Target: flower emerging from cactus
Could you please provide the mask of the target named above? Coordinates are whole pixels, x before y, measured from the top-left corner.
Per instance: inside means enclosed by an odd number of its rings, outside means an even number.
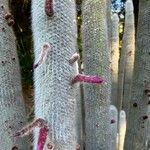
[[[79,74],[75,76],[72,80],[71,84],[74,84],[78,82],[84,82],[94,84],[100,84],[104,82],[104,80],[98,76],[90,76]]]

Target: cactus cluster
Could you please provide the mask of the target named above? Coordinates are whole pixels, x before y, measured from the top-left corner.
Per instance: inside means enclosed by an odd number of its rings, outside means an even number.
[[[122,47],[120,52],[120,37],[119,32],[120,20],[119,15],[115,13],[111,14],[111,0],[83,0],[82,7],[76,6],[74,0],[32,0],[31,4],[32,14],[32,23],[34,58],[33,68],[34,76],[34,120],[27,124],[25,106],[22,92],[20,71],[16,45],[16,40],[13,31],[13,27],[16,23],[16,19],[8,7],[10,2],[7,0],[0,0],[0,96],[0,119],[0,149],[5,150],[27,150],[31,149],[38,150],[131,150],[145,150],[150,148],[150,115],[150,99],[150,65],[149,60],[150,56],[149,41],[150,32],[148,31],[150,19],[149,14],[150,1],[139,1],[139,16],[137,32],[137,39],[135,43],[134,9],[132,0],[127,0],[125,4],[125,21],[122,42]],[[77,44],[77,33],[82,34],[82,51],[78,51]],[[82,20],[81,33],[77,28],[77,18]],[[82,10],[82,15],[78,18],[76,15],[76,8]],[[79,61],[83,65],[82,70],[77,69]],[[30,145],[30,135],[32,138],[32,149]]]

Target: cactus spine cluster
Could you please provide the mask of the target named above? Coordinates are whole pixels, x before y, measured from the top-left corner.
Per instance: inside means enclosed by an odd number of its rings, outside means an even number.
[[[16,47],[15,36],[12,29],[12,26],[14,22],[12,15],[9,12],[8,4],[8,0],[0,0],[0,53],[0,113],[0,120],[1,118],[0,125],[0,149],[3,150],[9,150],[16,149],[25,150],[29,150],[29,143],[28,143],[26,138],[16,138],[15,140],[13,136],[12,136],[15,131],[21,128],[25,125],[27,120],[26,119],[25,107],[23,99],[22,90],[21,84],[20,71],[17,53],[16,51]]]

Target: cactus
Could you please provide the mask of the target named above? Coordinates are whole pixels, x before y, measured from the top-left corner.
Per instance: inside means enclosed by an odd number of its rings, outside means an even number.
[[[117,131],[118,127],[117,129],[118,121],[118,113],[117,109],[114,105],[110,105],[110,110],[109,108],[110,113],[111,125],[111,143],[110,141],[111,145],[111,150],[116,150],[117,148]]]
[[[23,127],[27,120],[26,118],[25,107],[23,99],[21,83],[20,71],[17,53],[16,50],[15,36],[12,29],[12,25],[14,24],[13,16],[9,13],[8,2],[8,0],[0,0],[0,53],[0,112],[1,110],[0,117],[1,121],[0,122],[0,149],[3,150],[11,150],[16,149],[25,150],[29,150],[29,146],[28,139],[26,138],[15,138],[12,136],[14,132]]]
[[[111,101],[113,105],[117,106],[117,101],[118,85],[118,69],[119,53],[119,27],[118,29],[119,25],[119,19],[117,14],[113,14],[112,19],[112,28],[111,43],[111,72],[112,80],[111,95]]]
[[[146,144],[146,125],[149,117],[147,112],[148,106],[150,86],[150,43],[149,39],[150,35],[149,29],[150,23],[150,16],[149,18],[150,10],[150,1],[144,0],[140,0],[139,3],[139,17],[138,21],[137,38],[136,44],[135,59],[133,77],[133,81],[131,95],[129,111],[129,116],[127,121],[128,123],[127,127],[127,131],[125,143],[125,150],[130,150],[128,149],[136,150],[147,149]]]
[[[119,126],[118,131],[119,129],[118,133],[119,131],[118,136],[118,150],[124,150],[124,143],[126,131],[126,114],[124,110],[121,110],[119,114]]]
[[[123,39],[123,51],[127,52],[126,53],[125,66],[124,78],[124,82],[123,103],[123,108],[126,112],[127,117],[128,115],[129,103],[131,96],[131,86],[133,71],[134,63],[135,45],[135,29],[134,20],[133,5],[132,0],[128,0],[126,3],[125,9],[126,11],[125,21],[125,25]]]
[[[94,85],[84,84],[84,96],[85,116],[85,149],[88,150],[109,150],[110,148],[109,141],[110,143],[110,118],[109,114],[110,98],[110,77],[109,62],[110,54],[108,41],[107,24],[107,0],[87,0],[83,2],[82,12],[83,14],[83,24],[82,28],[83,36],[83,55],[84,73],[90,75],[101,76],[106,82],[99,85]]]
[[[76,19],[75,4],[74,0],[60,0],[58,1],[46,0],[46,2],[43,0],[32,0],[32,23],[34,46],[35,62],[39,62],[37,60],[40,56],[44,44],[47,43],[50,45],[51,49],[47,54],[44,62],[43,60],[38,67],[36,67],[34,75],[35,87],[35,118],[40,118],[44,119],[47,123],[48,129],[48,134],[47,139],[49,139],[49,142],[46,140],[45,143],[49,143],[50,142],[53,143],[54,148],[58,150],[75,150],[77,144],[76,125],[76,96],[76,92],[78,84],[71,84],[72,79],[78,74],[76,67],[76,62],[70,63],[76,52]],[[39,133],[39,129],[35,129],[34,149],[36,149],[38,144]],[[48,144],[43,146],[48,147]]]
[[[148,118],[146,126],[146,131],[145,129],[146,134],[146,138],[145,142],[146,146],[146,150],[150,150],[150,118]],[[149,117],[150,115],[150,105],[149,105],[147,110],[147,113]],[[148,104],[149,104],[150,104],[149,101]]]

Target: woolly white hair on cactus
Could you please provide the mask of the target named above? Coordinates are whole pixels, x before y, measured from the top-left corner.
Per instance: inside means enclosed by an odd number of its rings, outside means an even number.
[[[110,54],[109,43],[108,30],[108,17],[107,19],[108,13],[107,14],[108,6],[108,0],[84,0],[82,6],[83,22],[82,26],[83,46],[83,57],[84,71],[85,75],[92,75],[90,76],[86,76],[80,75],[75,78],[74,82],[79,81],[90,83],[92,83],[95,85],[84,84],[83,88],[84,92],[84,98],[85,120],[85,150],[110,150],[111,148],[109,144],[110,140],[110,116],[109,112],[110,100],[110,95],[111,85],[109,64]]]
[[[75,1],[73,0],[36,0],[32,0],[32,23],[34,46],[35,62],[40,58],[45,61],[40,61],[40,65],[36,68],[34,73],[35,87],[35,118],[43,118],[47,122],[48,130],[48,134],[47,138],[51,140],[48,142],[44,140],[46,144],[50,142],[54,144],[55,149],[60,150],[75,150],[77,143],[76,126],[76,102],[76,93],[77,87],[70,84],[73,77],[78,74],[76,65],[74,64],[75,59],[69,63],[70,58],[75,58],[73,56],[76,52],[76,39],[77,35],[76,24],[76,16]],[[44,58],[40,56],[41,51],[41,47],[43,47],[44,43],[49,43],[51,51],[46,54]],[[39,133],[39,129],[36,129],[35,134],[35,142],[34,149],[36,150],[38,141]]]
[[[125,21],[124,33],[123,38],[123,51],[127,52],[126,53],[125,63],[124,80],[123,104],[122,104],[124,109],[126,112],[127,117],[128,117],[129,105],[129,101],[131,98],[131,86],[134,66],[135,48],[135,26],[134,19],[133,4],[132,0],[127,0],[125,10],[126,14]]]
[[[118,131],[119,129],[118,133],[119,131],[118,138],[118,148],[119,150],[123,150],[124,148],[124,143],[126,131],[126,114],[124,110],[121,110],[119,116],[119,127]]]
[[[9,12],[9,0],[0,0],[0,53],[0,149],[3,150],[12,150],[16,149],[23,150],[29,150],[29,146],[28,139],[26,138],[15,138],[11,135],[21,128],[26,124],[27,120],[25,111],[25,107],[22,92],[22,90],[20,72],[19,64],[16,45],[16,40],[15,36],[13,32],[12,26],[14,23],[13,17],[12,16]]]
[[[111,126],[111,146],[112,150],[116,150],[117,144],[117,131],[118,127],[117,129],[118,121],[118,113],[117,109],[114,105],[110,105],[110,111],[109,109],[110,113],[110,117],[111,121],[110,120]]]
[[[117,106],[117,101],[118,85],[118,69],[119,53],[119,18],[117,14],[115,14],[117,13],[113,14],[112,19],[112,28],[111,43],[111,72],[112,80],[111,95],[111,101],[113,105]]]

